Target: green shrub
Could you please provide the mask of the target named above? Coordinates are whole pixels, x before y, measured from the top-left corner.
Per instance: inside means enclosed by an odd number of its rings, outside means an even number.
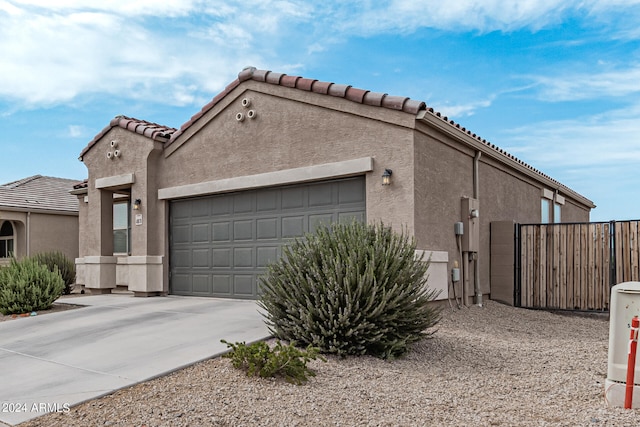
[[[12,259],[10,265],[0,270],[0,314],[18,314],[41,310],[49,309],[54,301],[62,295],[64,288],[64,282],[56,267],[53,272],[33,258],[25,258],[19,261]]]
[[[66,257],[62,252],[56,251],[53,252],[46,252],[37,254],[32,257],[38,261],[38,262],[47,266],[52,273],[55,267],[57,267],[59,273],[62,277],[65,285],[63,293],[66,295],[70,294],[73,290],[76,278],[75,262]]]
[[[300,385],[308,380],[308,378],[316,375],[314,371],[305,365],[311,360],[319,359],[326,361],[322,356],[318,356],[318,349],[308,345],[306,350],[298,349],[293,341],[285,347],[278,340],[272,350],[264,340],[247,345],[243,342],[235,344],[220,340],[233,350],[221,357],[231,358],[234,368],[246,370],[247,376],[259,376],[265,378],[278,376],[283,377],[286,381]]]
[[[438,293],[426,287],[426,274],[429,262],[415,256],[415,241],[405,233],[397,233],[382,224],[369,225],[355,222],[349,224],[335,224],[331,227],[321,226],[315,232],[283,248],[283,256],[276,262],[270,265],[262,279],[262,294],[258,304],[264,309],[269,329],[278,338],[318,347],[322,352],[343,355],[369,354],[383,358],[391,358],[404,354],[408,349],[408,345],[432,334],[429,330],[440,320],[440,310],[428,304]]]

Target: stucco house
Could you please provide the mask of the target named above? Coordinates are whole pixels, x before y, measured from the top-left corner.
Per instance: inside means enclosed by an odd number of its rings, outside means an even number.
[[[76,196],[71,195],[70,191],[76,180],[35,175],[24,179],[0,185],[0,265],[8,264],[12,255],[19,258],[49,251],[61,251],[71,259],[77,258],[79,253],[78,200]]]
[[[311,230],[320,222],[351,220],[382,221],[415,236],[418,249],[431,259],[429,285],[442,290],[441,298],[446,298],[453,289],[449,283],[451,269],[457,266],[463,275],[457,291],[469,300],[490,294],[490,224],[495,221],[539,222],[544,221],[588,221],[593,202],[429,108],[424,102],[363,90],[349,86],[247,67],[234,81],[178,129],[123,116],[115,117],[79,154],[88,169],[88,180],[73,191],[80,201],[80,281],[94,293],[106,293],[117,287],[125,287],[139,296],[170,294],[242,298],[257,298],[260,275],[267,263],[279,256],[282,243]]]

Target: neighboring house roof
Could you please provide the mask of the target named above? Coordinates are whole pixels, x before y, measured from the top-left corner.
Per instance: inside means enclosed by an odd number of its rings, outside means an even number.
[[[356,103],[402,111],[417,117],[428,115],[440,122],[451,131],[472,139],[500,158],[519,167],[565,191],[592,208],[596,206],[593,202],[554,179],[470,131],[427,106],[425,102],[414,100],[407,97],[396,96],[355,88],[349,85],[339,84],[296,76],[292,76],[267,70],[260,70],[253,67],[247,67],[240,72],[237,78],[178,129],[124,116],[118,116],[111,120],[110,124],[94,137],[80,154],[80,158],[112,128],[117,126],[145,136],[154,140],[164,142],[167,146],[174,142],[178,137],[223,99],[227,95],[244,81],[252,80],[335,97],[340,97]]]
[[[79,212],[78,201],[76,196],[70,194],[70,189],[79,181],[68,179],[36,175],[27,178],[1,185],[0,186],[0,210],[37,211]]]

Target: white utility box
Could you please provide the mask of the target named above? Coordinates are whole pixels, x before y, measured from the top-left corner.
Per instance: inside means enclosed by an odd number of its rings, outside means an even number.
[[[608,356],[608,374],[605,383],[605,400],[609,406],[624,407],[631,322],[634,316],[640,316],[640,282],[625,282],[611,287],[609,343]],[[640,354],[636,359],[632,408],[640,408],[640,371],[639,366]]]

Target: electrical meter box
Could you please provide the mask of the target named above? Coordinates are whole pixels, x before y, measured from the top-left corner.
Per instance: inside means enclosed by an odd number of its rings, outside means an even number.
[[[605,384],[605,400],[609,406],[624,407],[628,358],[630,344],[630,337],[631,321],[635,315],[640,317],[640,282],[625,282],[611,287],[610,312],[609,343],[608,356],[608,372]],[[640,408],[640,357],[636,357],[633,400],[632,408]]]
[[[479,252],[479,201],[476,199],[464,197],[461,201],[461,219],[463,224],[464,232],[462,236],[462,252]]]

